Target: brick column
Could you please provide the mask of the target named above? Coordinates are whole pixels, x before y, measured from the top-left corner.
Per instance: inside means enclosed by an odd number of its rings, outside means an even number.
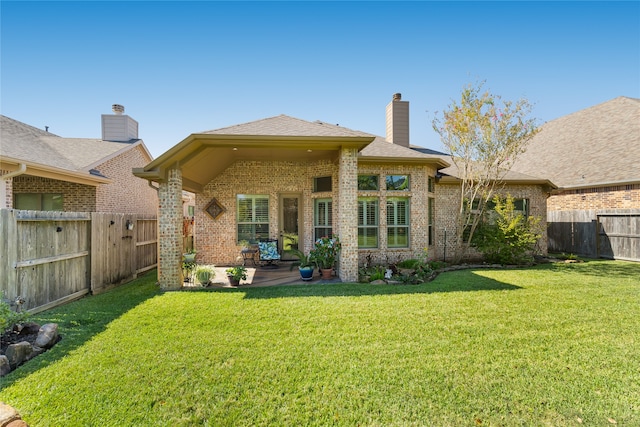
[[[357,151],[353,148],[342,148],[340,152],[339,165],[339,200],[338,233],[342,246],[338,274],[342,281],[347,282],[357,282],[358,278],[358,249],[357,218],[358,213],[357,196]]]
[[[167,181],[160,184],[158,192],[159,204],[158,233],[158,279],[161,289],[166,290],[179,289],[183,284],[182,267],[182,252],[183,248],[182,233],[183,221],[182,198],[182,173],[180,168],[173,168],[168,171]]]

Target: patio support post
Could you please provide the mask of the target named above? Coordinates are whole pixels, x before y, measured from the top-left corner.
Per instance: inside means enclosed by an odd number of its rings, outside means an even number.
[[[354,148],[347,148],[343,147],[340,151],[339,166],[339,214],[338,218],[339,226],[338,233],[342,246],[338,274],[341,280],[345,282],[357,282],[358,276],[358,237],[357,232],[358,226],[357,217],[358,213],[357,196],[357,150]]]
[[[182,233],[183,221],[182,198],[182,170],[177,166],[168,170],[166,182],[161,182],[158,189],[159,207],[158,234],[158,282],[162,290],[173,290],[178,289],[183,285],[182,266],[183,237]]]

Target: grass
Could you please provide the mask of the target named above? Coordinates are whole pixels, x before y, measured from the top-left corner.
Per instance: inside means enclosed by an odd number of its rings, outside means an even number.
[[[166,425],[176,426],[333,425],[370,425],[509,426],[640,425],[640,264],[611,261],[592,261],[584,263],[544,265],[526,269],[457,271],[440,275],[435,281],[423,285],[389,286],[350,284],[288,286],[215,291],[158,293],[152,274],[102,295],[90,297],[38,315],[38,321],[59,321],[64,339],[52,349],[5,377],[0,399],[16,408],[30,426],[89,425],[93,426]]]

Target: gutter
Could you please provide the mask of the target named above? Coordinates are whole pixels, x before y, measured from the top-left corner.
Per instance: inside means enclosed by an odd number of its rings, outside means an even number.
[[[0,180],[1,179],[5,181],[16,176],[17,176],[21,175],[25,173],[27,169],[27,167],[26,163],[19,163],[19,167],[18,170],[9,173],[4,175],[0,176]]]
[[[19,163],[19,167],[18,170],[9,173],[4,175],[0,176],[0,180],[3,181],[0,187],[0,207],[5,208],[10,207],[6,203],[6,181],[15,177],[21,175],[25,173],[27,169],[26,163]]]

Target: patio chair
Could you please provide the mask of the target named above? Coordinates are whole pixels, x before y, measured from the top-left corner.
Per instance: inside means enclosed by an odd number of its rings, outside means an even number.
[[[280,260],[281,256],[278,251],[278,241],[274,239],[266,239],[258,242],[259,256],[259,260],[263,268],[264,267],[276,268],[278,267],[277,262]]]

